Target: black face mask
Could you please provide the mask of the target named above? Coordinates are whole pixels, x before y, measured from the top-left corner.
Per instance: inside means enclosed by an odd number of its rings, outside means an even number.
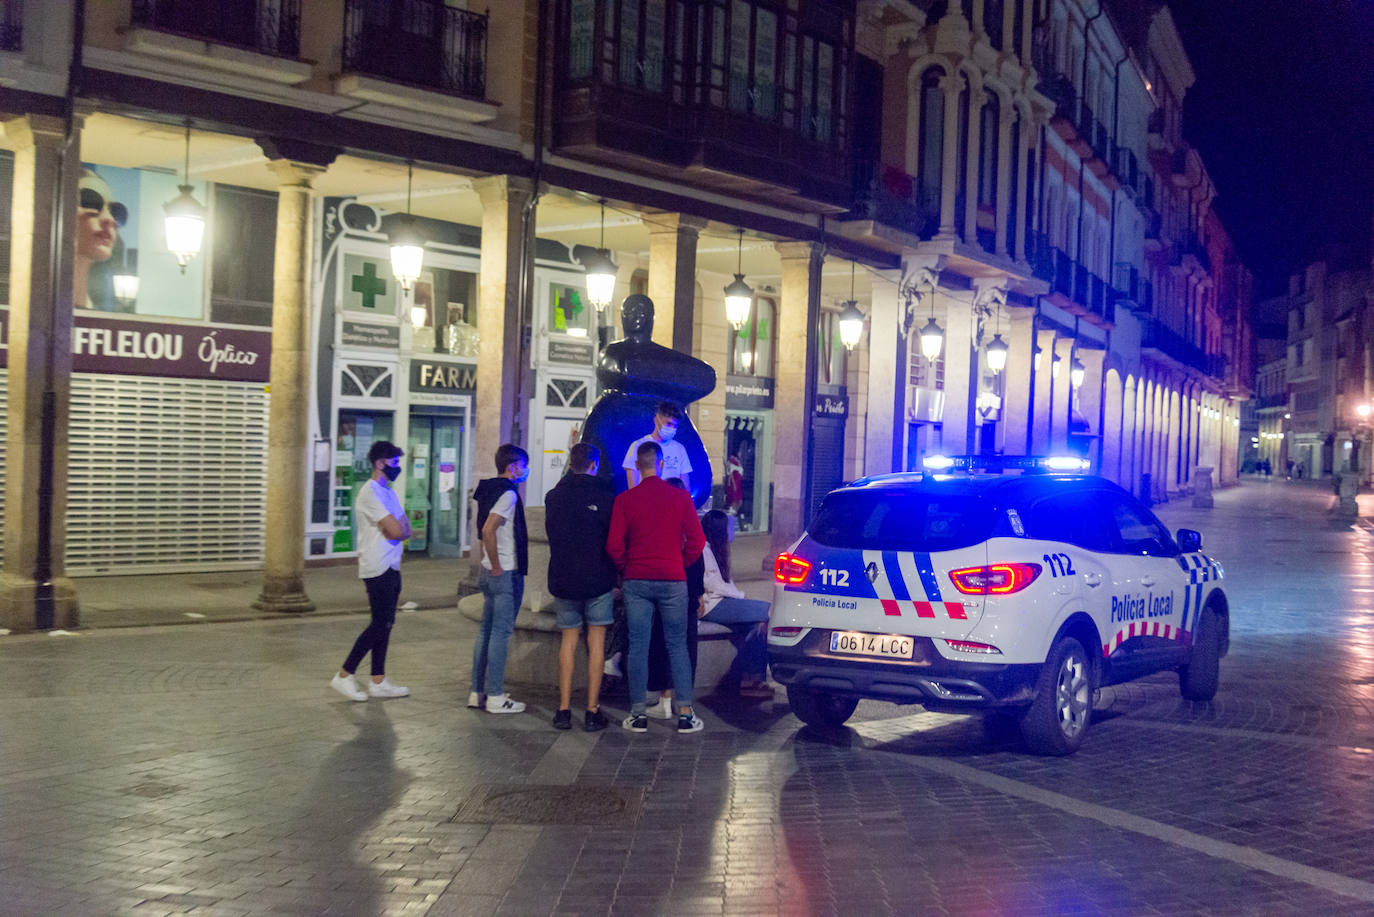
[[[384,474],[389,482],[394,482],[401,472],[400,466],[385,465],[382,470]]]

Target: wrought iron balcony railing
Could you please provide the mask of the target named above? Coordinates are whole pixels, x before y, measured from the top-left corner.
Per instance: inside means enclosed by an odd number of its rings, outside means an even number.
[[[916,190],[915,179],[898,169],[882,168],[880,177],[875,177],[858,193],[853,214],[897,228],[922,238],[932,236],[938,230],[939,210],[938,201],[922,203]]]
[[[489,15],[450,7],[441,0],[346,0],[342,69],[431,90],[478,99],[484,99]]]
[[[274,56],[296,58],[300,51],[300,0],[224,0],[218,3],[213,0],[133,0],[131,22],[135,26],[246,48]],[[18,6],[18,0],[6,0],[7,7]]]
[[[1226,358],[1221,354],[1210,354],[1155,318],[1143,318],[1142,323],[1141,349],[1154,351],[1210,376],[1221,378],[1225,376]]]

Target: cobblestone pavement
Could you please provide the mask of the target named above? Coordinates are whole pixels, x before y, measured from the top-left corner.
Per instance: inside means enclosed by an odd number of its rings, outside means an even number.
[[[657,721],[646,735],[552,731],[547,689],[515,691],[532,712],[503,718],[464,709],[473,626],[449,610],[401,614],[394,637],[390,674],[415,692],[411,698],[350,704],[325,685],[364,619],[353,616],[0,638],[6,690],[0,708],[0,913],[7,914],[1032,914],[1371,914],[1374,902],[1374,539],[1364,526],[1342,526],[1329,514],[1330,490],[1248,480],[1205,511],[1174,503],[1157,508],[1167,524],[1202,529],[1206,551],[1224,562],[1235,623],[1216,703],[1184,703],[1170,675],[1100,692],[1097,722],[1079,753],[1067,759],[1030,758],[1011,739],[985,733],[980,720],[865,702],[849,728],[824,734],[800,727],[784,702],[704,698],[705,732],[679,737]]]

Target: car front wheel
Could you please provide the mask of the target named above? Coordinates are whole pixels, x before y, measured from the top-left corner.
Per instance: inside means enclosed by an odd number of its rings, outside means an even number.
[[[1214,698],[1219,686],[1219,666],[1221,642],[1221,621],[1217,613],[1210,607],[1203,611],[1195,632],[1195,639],[1188,662],[1179,669],[1180,692],[1186,700],[1207,702]]]
[[[787,692],[789,703],[794,714],[806,724],[818,727],[833,727],[842,725],[854,712],[858,703],[857,698],[812,691],[795,687],[788,687]]]
[[[1091,664],[1081,643],[1071,636],[1059,640],[1051,650],[1037,684],[1036,697],[1021,719],[1021,734],[1029,750],[1036,754],[1061,756],[1073,753],[1080,746],[1091,719],[1093,691]]]

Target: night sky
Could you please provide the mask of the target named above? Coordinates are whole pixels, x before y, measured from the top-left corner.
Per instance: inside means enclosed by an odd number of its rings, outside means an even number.
[[[1346,259],[1368,267],[1371,212],[1374,208],[1374,0],[1168,0],[1198,78],[1185,100],[1185,136],[1200,150],[1218,190],[1216,209],[1256,278],[1256,299],[1274,293],[1290,271],[1341,246]]]

